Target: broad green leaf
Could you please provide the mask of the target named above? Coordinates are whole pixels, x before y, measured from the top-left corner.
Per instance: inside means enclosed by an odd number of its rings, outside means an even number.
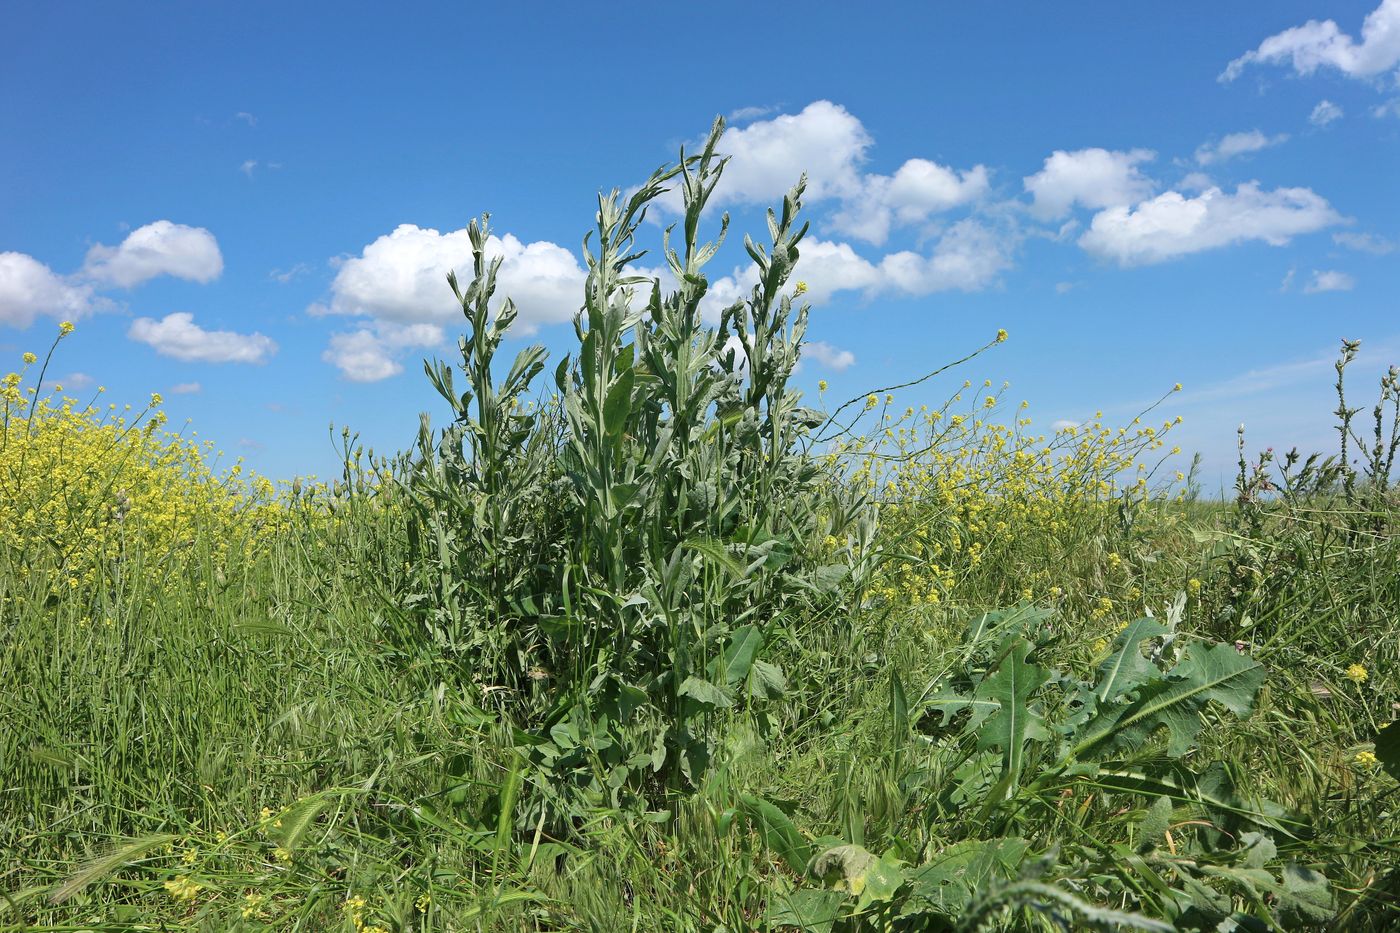
[[[804,933],[829,933],[840,914],[840,907],[845,897],[842,892],[817,888],[802,888],[797,890],[773,895],[770,902],[766,919],[774,927],[796,927]]]
[[[1102,753],[1141,745],[1160,726],[1168,730],[1168,755],[1179,756],[1185,754],[1202,725],[1201,718],[1207,702],[1214,700],[1241,717],[1250,712],[1264,677],[1264,670],[1259,664],[1225,643],[1203,649],[1195,645],[1186,656],[1166,677],[1144,684],[1133,703],[1101,706],[1083,731],[1087,733],[1073,746],[1073,754],[1078,758],[1090,753]]]
[[[730,642],[721,659],[722,663],[720,679],[731,688],[735,688],[746,681],[758,652],[762,648],[764,637],[761,629],[757,626],[750,624],[736,629],[731,636]]]
[[[769,700],[778,699],[786,693],[787,682],[782,670],[769,662],[759,660],[754,663],[748,679],[748,692],[751,698]]]
[[[1130,623],[1115,639],[1113,653],[1100,665],[1094,691],[1101,703],[1116,699],[1158,673],[1157,667],[1142,654],[1142,644],[1150,638],[1167,634],[1167,628],[1150,619],[1144,618]]]
[[[765,845],[777,854],[794,873],[803,874],[811,858],[810,848],[803,838],[790,818],[777,806],[764,798],[743,793],[740,798],[740,807]]]
[[[734,696],[727,688],[721,687],[701,678],[691,676],[682,682],[677,691],[678,695],[688,697],[705,706],[712,708],[727,708],[734,705]]]
[[[1001,748],[1003,755],[1003,771],[1013,784],[1018,781],[1022,769],[1025,742],[1050,737],[1043,716],[1031,701],[1035,692],[1050,679],[1050,672],[1026,660],[1032,648],[1028,642],[1018,638],[1010,652],[1006,654],[994,672],[983,679],[974,692],[974,698],[997,702],[998,708],[981,723],[977,733],[979,749]]]

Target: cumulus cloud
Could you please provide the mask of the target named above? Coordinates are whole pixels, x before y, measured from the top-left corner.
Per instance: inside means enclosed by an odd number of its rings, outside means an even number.
[[[839,372],[845,370],[855,363],[855,357],[853,353],[847,350],[839,349],[824,341],[806,341],[802,347],[802,357],[812,359],[825,367]]]
[[[715,195],[718,200],[767,203],[782,197],[803,172],[808,176],[807,200],[814,202],[825,198],[854,196],[861,191],[861,166],[873,141],[860,121],[842,106],[820,99],[796,114],[783,114],[726,132],[720,145],[723,152],[731,157]]]
[[[192,314],[185,312],[173,312],[158,321],[147,317],[137,318],[129,328],[128,335],[131,339],[150,345],[160,354],[189,362],[226,363],[262,363],[277,350],[277,345],[272,339],[259,333],[245,335],[230,331],[208,331],[195,323]]]
[[[1375,255],[1386,255],[1396,250],[1398,246],[1395,242],[1375,234],[1351,232],[1342,232],[1333,234],[1333,241],[1346,248]]]
[[[903,251],[884,256],[879,267],[885,288],[913,296],[919,296],[947,290],[975,291],[989,286],[1011,263],[1011,251],[1014,246],[1014,236],[995,229],[978,220],[966,219],[950,227],[940,239],[931,253],[926,255],[910,251]]]
[[[0,324],[23,328],[28,327],[37,315],[47,315],[59,319],[78,319],[105,305],[104,300],[94,295],[94,288],[89,284],[75,284],[54,273],[49,267],[28,255],[16,252],[0,252]]]
[[[874,141],[859,119],[840,105],[819,99],[794,114],[781,114],[727,131],[720,144],[720,152],[730,158],[713,197],[713,203],[772,204],[781,199],[804,172],[807,177],[805,201],[810,205],[826,201],[840,202],[831,222],[836,230],[873,243],[882,244],[894,227],[924,223],[931,215],[978,201],[989,189],[989,170],[982,164],[961,170],[919,157],[907,160],[891,175],[867,173],[863,167]],[[659,199],[659,207],[676,214],[682,199],[674,187]],[[744,117],[764,116],[756,111],[745,111]]]
[[[1216,142],[1204,144],[1195,151],[1196,161],[1203,166],[1219,162],[1281,144],[1289,138],[1287,134],[1280,134],[1269,136],[1256,129],[1226,135]]]
[[[360,256],[343,261],[331,286],[330,313],[363,316],[398,324],[442,324],[459,318],[461,310],[445,280],[448,272],[455,270],[463,282],[471,278],[471,245],[466,228],[445,233],[405,223],[366,246]],[[525,243],[511,235],[489,237],[487,255],[502,257],[496,295],[512,298],[519,310],[518,326],[527,333],[544,324],[570,320],[579,306],[586,272],[573,253],[549,241]]]
[[[1172,190],[1137,205],[1112,207],[1095,214],[1089,229],[1077,241],[1087,252],[1128,265],[1153,263],[1249,240],[1260,240],[1274,246],[1287,243],[1293,236],[1313,232],[1338,223],[1343,220],[1325,199],[1306,188],[1282,188],[1264,192],[1256,182],[1241,184],[1232,195],[1215,186],[1191,198]]]
[[[1073,151],[1058,150],[1045,160],[1042,170],[1023,179],[1025,189],[1033,198],[1032,214],[1043,220],[1065,217],[1076,204],[1092,209],[1101,209],[1133,203],[1151,194],[1154,185],[1138,168],[1139,164],[1156,158],[1151,150],[1110,151],[1099,147]]]
[[[351,332],[331,335],[328,348],[322,353],[322,359],[338,368],[346,379],[356,382],[376,382],[399,374],[403,369],[397,358],[401,351],[411,347],[426,347],[440,344],[444,338],[443,329],[438,325],[422,323],[403,325],[383,321],[372,328],[364,328]]]
[[[981,198],[989,190],[989,173],[985,166],[979,165],[961,172],[925,159],[909,159],[892,176],[868,175],[863,180],[860,194],[844,204],[842,210],[832,219],[835,228],[872,243],[883,244],[893,225],[910,225],[924,222],[934,214],[967,204]]]
[[[848,243],[817,240],[803,242],[793,277],[809,286],[804,298],[814,305],[826,304],[836,293],[856,293],[866,298],[882,295],[916,297],[950,290],[975,291],[991,286],[1003,270],[1009,268],[1020,235],[1014,230],[995,227],[981,220],[968,218],[949,226],[929,252],[901,251],[889,254],[875,261],[863,257]],[[716,321],[722,308],[747,295],[757,279],[753,267],[746,266],[711,282],[702,310],[708,319]]]
[[[1314,270],[1311,279],[1304,288],[1304,292],[1309,294],[1333,291],[1349,291],[1356,285],[1353,277],[1343,272],[1335,270]]]
[[[1360,43],[1342,30],[1334,20],[1313,20],[1268,37],[1255,49],[1230,62],[1219,78],[1224,82],[1235,80],[1248,66],[1255,64],[1288,64],[1298,75],[1309,75],[1322,68],[1333,68],[1352,78],[1369,78],[1381,75],[1400,65],[1400,0],[1382,0],[1381,5],[1367,15],[1362,24]]]
[[[1325,126],[1342,117],[1344,113],[1340,106],[1328,100],[1324,99],[1315,106],[1309,117],[1309,122],[1316,126]]]
[[[209,230],[160,220],[133,230],[120,245],[113,247],[97,244],[89,250],[82,272],[84,277],[100,283],[129,288],[161,275],[168,275],[196,282],[207,283],[218,277],[223,270],[223,260],[216,240]]]
[[[198,382],[186,382],[173,385],[169,390],[172,395],[190,394],[199,394],[202,390],[202,385]]]

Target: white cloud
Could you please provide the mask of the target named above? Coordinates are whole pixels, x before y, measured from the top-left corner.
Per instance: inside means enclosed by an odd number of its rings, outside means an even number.
[[[725,119],[730,123],[735,123],[751,121],[767,115],[777,109],[772,106],[745,106],[732,111]]]
[[[359,382],[375,382],[401,373],[403,366],[393,359],[389,349],[382,340],[368,329],[331,335],[329,347],[323,352],[322,359],[336,366],[348,380]]]
[[[79,319],[104,305],[104,301],[94,296],[92,285],[71,283],[31,256],[16,252],[0,252],[0,324],[21,328],[29,327],[35,316],[42,314],[61,319]]]
[[[1280,283],[1279,292],[1286,292],[1290,290],[1296,277],[1297,269],[1291,266]]]
[[[93,385],[95,381],[91,375],[81,372],[73,372],[58,379],[58,383],[71,390],[80,391]]]
[[[129,288],[155,277],[165,275],[203,283],[210,282],[222,273],[223,260],[214,236],[207,230],[160,220],[132,231],[119,246],[113,247],[97,244],[89,250],[82,273],[85,277],[106,284]]]
[[[1066,281],[1062,281],[1055,284],[1055,292],[1060,295],[1068,294],[1074,287],[1074,283]]]
[[[1374,117],[1379,118],[1385,118],[1389,116],[1395,116],[1400,117],[1400,96],[1389,100],[1372,108],[1371,112]]]
[[[864,177],[860,194],[844,203],[843,208],[832,220],[836,228],[872,243],[880,244],[885,241],[893,225],[911,225],[926,221],[931,215],[973,202],[985,195],[989,187],[989,173],[985,166],[979,165],[961,172],[924,159],[909,159],[892,176],[870,175]]]
[[[1078,240],[1080,246],[1091,253],[1129,265],[1152,263],[1249,240],[1261,240],[1272,245],[1284,245],[1294,236],[1319,230],[1343,220],[1325,199],[1306,188],[1281,188],[1270,191],[1262,191],[1256,182],[1241,184],[1233,195],[1213,186],[1192,199],[1172,190],[1132,207],[1111,207],[1095,215],[1089,229]]]
[[[251,127],[257,125],[257,118],[252,113],[240,111],[240,112],[235,113],[234,118],[243,121]]]
[[[731,157],[716,191],[717,200],[766,203],[781,198],[805,171],[808,177],[807,200],[814,202],[824,198],[856,196],[861,190],[860,166],[872,141],[860,121],[843,107],[826,100],[815,101],[796,114],[784,114],[725,132],[719,149]]]
[[[823,341],[806,341],[802,347],[802,353],[805,358],[810,358],[828,368],[839,372],[845,370],[855,363],[855,357],[852,352],[837,348]]]
[[[1386,255],[1398,249],[1396,243],[1378,235],[1369,233],[1341,232],[1333,235],[1333,242],[1350,249],[1375,255]]]
[[[169,390],[170,393],[175,395],[190,394],[199,394],[202,390],[202,385],[198,382],[186,382],[173,385]]]
[[[1229,134],[1221,138],[1218,142],[1204,144],[1195,151],[1196,162],[1204,166],[1281,144],[1289,138],[1287,134],[1280,134],[1269,136],[1256,129],[1248,131]]]
[[[1328,100],[1324,99],[1315,106],[1309,117],[1309,122],[1316,126],[1325,126],[1342,117],[1344,113],[1340,106]]]
[[[328,347],[322,354],[323,360],[337,367],[345,378],[357,382],[375,382],[399,374],[404,369],[396,358],[401,350],[412,347],[426,347],[441,343],[444,338],[443,329],[438,325],[422,323],[403,325],[383,321],[373,329],[363,328],[352,332],[332,334]]]
[[[898,252],[883,257],[879,268],[886,287],[910,295],[919,296],[947,290],[975,291],[990,285],[1002,271],[1010,266],[1014,236],[995,230],[978,220],[966,219],[950,227],[940,239],[931,254],[927,256],[909,251]]]
[[[258,164],[257,160],[246,160],[241,165],[239,170],[248,177],[251,178]]]
[[[1156,154],[1149,150],[1111,151],[1100,148],[1090,148],[1071,152],[1058,150],[1045,160],[1042,170],[1023,179],[1025,189],[1034,199],[1033,214],[1045,221],[1066,216],[1076,204],[1092,209],[1100,209],[1130,204],[1151,194],[1153,187],[1152,181],[1139,171],[1138,164],[1154,159]]]
[[[809,285],[805,298],[815,306],[825,304],[838,292],[856,292],[868,298],[881,294],[920,296],[949,290],[974,291],[990,286],[1009,265],[1020,234],[1013,230],[997,229],[980,220],[968,218],[950,226],[928,254],[906,250],[886,255],[876,263],[860,255],[849,243],[825,241],[803,241],[793,278]],[[757,279],[752,266],[736,269],[732,275],[712,281],[702,308],[708,320],[716,320],[722,308],[747,295]]]
[[[208,331],[195,324],[192,315],[187,312],[174,312],[157,321],[146,317],[137,318],[128,330],[128,335],[131,339],[150,345],[160,354],[189,362],[225,363],[261,363],[278,349],[276,343],[270,338],[258,333],[246,335],[228,331]]]
[[[360,256],[343,261],[333,282],[329,313],[364,316],[395,324],[443,324],[458,318],[462,311],[446,282],[446,274],[454,269],[464,284],[471,279],[471,245],[466,228],[445,233],[405,223],[366,246]],[[527,334],[542,324],[569,321],[580,305],[586,272],[572,252],[544,240],[526,244],[508,233],[504,237],[490,236],[487,245],[488,255],[503,257],[497,284],[497,299],[512,298],[519,310],[518,326]]]
[[[1335,270],[1314,270],[1311,280],[1304,288],[1304,292],[1310,294],[1333,291],[1349,291],[1356,285],[1353,277],[1343,272]]]
[[[1351,77],[1358,78],[1376,77],[1400,65],[1400,0],[1382,0],[1381,5],[1366,16],[1361,29],[1361,42],[1357,42],[1331,19],[1323,21],[1312,20],[1266,38],[1257,48],[1230,62],[1220,77],[1221,82],[1234,80],[1251,64],[1290,64],[1297,74],[1308,75],[1324,67],[1334,68]]]

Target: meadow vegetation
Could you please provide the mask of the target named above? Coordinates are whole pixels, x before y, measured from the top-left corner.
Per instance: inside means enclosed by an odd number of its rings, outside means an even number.
[[[140,412],[69,398],[32,354],[4,382],[0,467],[0,930],[776,930],[1380,930],[1400,927],[1400,503],[1390,485],[1400,436],[1400,381],[1385,372],[1374,409],[1351,408],[1345,376],[1357,345],[1345,343],[1337,367],[1339,455],[1248,455],[1243,432],[1235,496],[1207,501],[1171,438],[1170,395],[1122,426],[1097,417],[1045,433],[1001,387],[971,375],[1007,333],[925,377],[846,400],[806,399],[791,386],[808,319],[800,273],[802,182],[770,213],[766,240],[743,239],[758,283],[741,302],[711,309],[704,270],[729,228],[704,210],[724,167],[718,123],[701,151],[659,169],[636,193],[599,196],[573,353],[551,365],[539,346],[497,360],[515,313],[496,291],[486,218],[472,224],[473,280],[449,282],[465,314],[459,359],[425,366],[451,417],[439,428],[425,415],[412,450],[380,457],[343,431],[343,476],[278,484],[220,462],[212,444],[168,431],[158,395]],[[667,188],[680,191],[680,212],[658,250],[671,284],[635,272],[648,210]],[[942,386],[943,403],[908,406]]]

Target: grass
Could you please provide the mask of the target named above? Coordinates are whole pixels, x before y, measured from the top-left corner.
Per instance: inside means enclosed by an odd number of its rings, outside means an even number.
[[[901,411],[885,390],[813,414],[786,385],[802,344],[802,284],[787,281],[802,236],[800,183],[774,216],[753,295],[712,328],[702,322],[700,211],[723,165],[712,153],[721,125],[704,152],[663,170],[628,202],[603,198],[578,350],[556,376],[557,403],[530,404],[543,353],[528,349],[500,384],[492,360],[511,315],[492,315],[493,268],[479,248],[473,283],[456,290],[466,317],[465,396],[444,363],[429,372],[458,419],[394,461],[366,457],[345,434],[346,475],[335,484],[283,487],[207,469],[177,438],[25,397],[19,377],[7,382],[0,515],[31,515],[0,541],[0,930],[504,930],[1387,929],[1400,925],[1400,822],[1391,725],[1400,706],[1400,512],[1379,432],[1369,470],[1244,459],[1234,502],[1196,500],[1164,446],[1173,421],[1035,433],[1021,408],[1008,419],[1000,392],[952,384],[941,408]],[[687,228],[670,260],[682,285],[637,316],[621,270],[647,201],[679,178]],[[751,366],[736,365],[726,334],[741,342]],[[66,515],[63,536],[31,517]]]

